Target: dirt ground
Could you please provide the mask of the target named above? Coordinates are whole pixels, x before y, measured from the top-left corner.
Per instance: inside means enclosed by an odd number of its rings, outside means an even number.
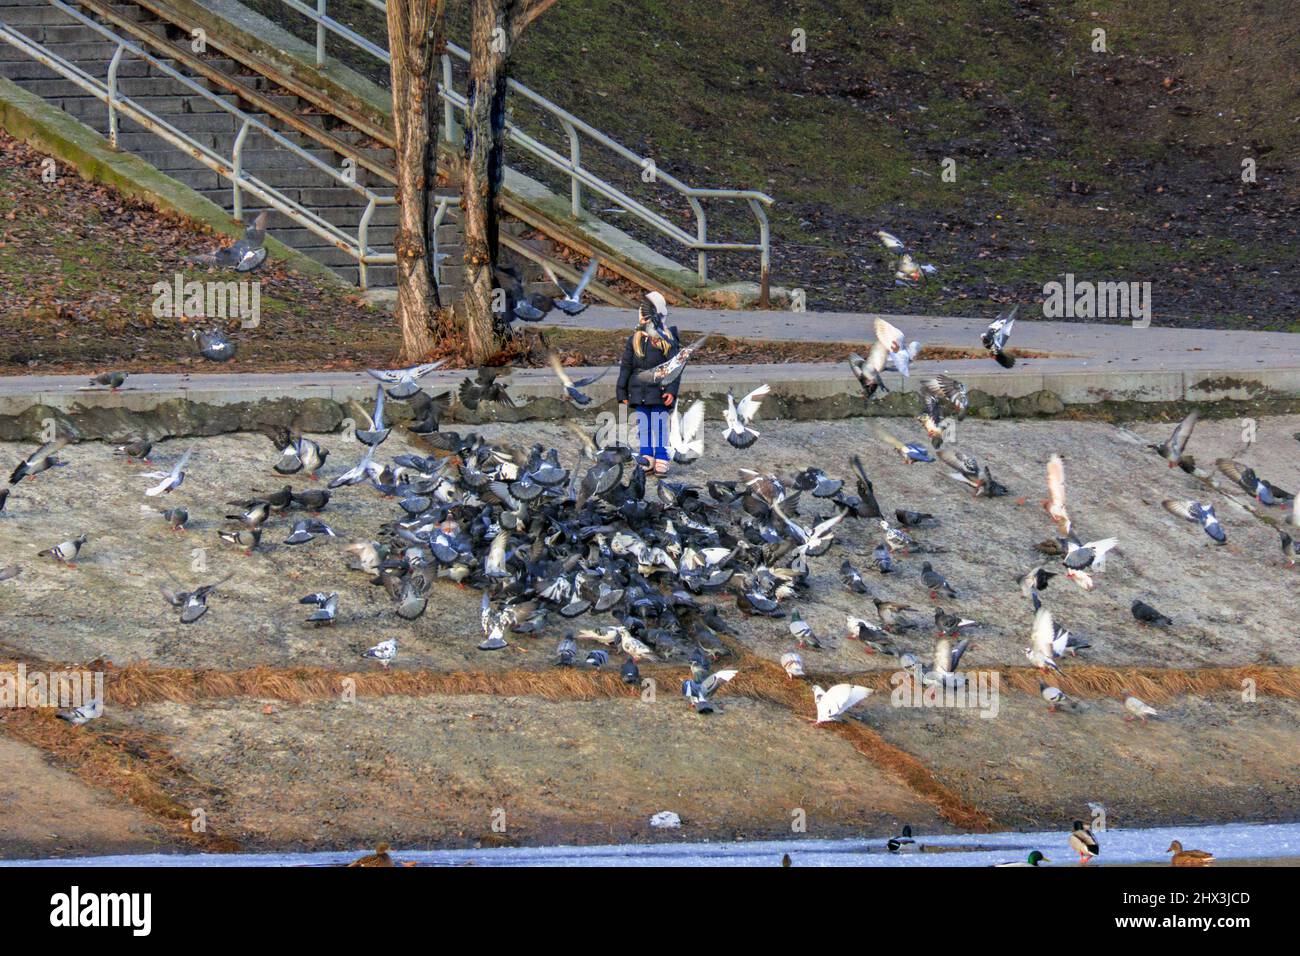
[[[488,813],[504,805],[510,841],[640,839],[657,809],[681,813],[685,836],[752,835],[786,830],[791,807],[802,807],[829,835],[938,825],[934,807],[832,733],[813,732],[785,707],[736,697],[708,719],[689,712],[676,699],[676,668],[664,702],[651,706],[628,700],[561,701],[477,696],[387,697],[297,704],[240,699],[118,707],[77,734],[124,726],[172,740],[173,754],[215,794],[209,818],[223,835],[257,847],[358,846],[379,838],[440,846],[494,839]],[[273,449],[263,436],[235,435],[200,440],[183,486],[164,502],[144,498],[142,472],[96,442],[64,449],[70,465],[18,485],[0,519],[0,565],[21,564],[20,577],[0,583],[0,650],[9,660],[84,661],[227,670],[260,665],[364,672],[378,669],[359,652],[384,637],[397,636],[401,647],[395,670],[486,671],[545,669],[564,626],[557,622],[543,637],[514,636],[504,653],[479,653],[478,593],[442,581],[420,621],[403,623],[382,591],[344,568],[343,543],[370,538],[399,508],[367,487],[340,488],[322,516],[340,535],[294,548],[283,544],[293,517],[268,521],[261,548],[249,557],[216,539],[228,500],[277,489]],[[1274,530],[1146,451],[1141,441],[1164,439],[1172,425],[968,420],[958,425],[957,446],[988,464],[1011,496],[975,501],[939,464],[904,466],[873,438],[869,421],[762,422],[760,441],[744,453],[726,446],[708,421],[705,458],[675,475],[699,483],[749,466],[787,476],[811,463],[848,477],[848,455],[861,453],[883,507],[931,511],[940,523],[915,535],[943,552],[927,556],[960,593],[947,607],[982,623],[962,667],[1023,666],[1032,614],[1013,577],[1041,559],[1031,548],[1053,532],[1037,502],[1045,495],[1044,463],[1054,451],[1064,456],[1071,513],[1082,537],[1121,539],[1091,594],[1057,578],[1043,595],[1061,623],[1093,644],[1071,666],[1222,667],[1256,664],[1300,665],[1292,622],[1300,609]],[[1005,692],[997,720],[961,712],[891,708],[883,694],[865,704],[866,723],[1003,826],[1037,825],[1086,812],[1079,801],[1100,800],[1131,822],[1288,818],[1296,805],[1297,704],[1284,698],[1178,697],[1148,726],[1125,724],[1118,701],[1092,699],[1083,713],[1050,715],[1036,696]],[[933,606],[919,581],[921,555],[902,556],[893,576],[866,570],[878,531],[849,520],[832,551],[813,561],[813,588],[797,605],[828,646],[802,652],[813,673],[893,670],[897,663],[842,637],[847,612],[873,619],[870,601],[842,589],[836,569],[847,554],[882,599],[911,603],[919,626],[898,641],[928,660]],[[1298,416],[1259,420],[1256,443],[1242,451],[1240,421],[1202,421],[1188,448],[1201,463],[1231,454],[1292,491]],[[232,574],[198,624],[183,627],[157,592],[168,571],[188,587]],[[1224,548],[1159,507],[1165,496],[1215,500],[1230,543]],[[792,646],[785,624],[728,611],[744,648],[773,661]],[[560,425],[485,425],[489,437],[555,444],[572,463],[577,443]],[[333,629],[307,628],[297,597],[315,590],[341,591],[340,619]],[[84,531],[91,535],[75,570],[57,567],[34,553]],[[320,439],[331,452],[323,481],[354,465],[360,446],[340,435]],[[84,840],[104,847],[128,845],[129,816],[92,824]],[[1127,608],[1139,597],[1175,619],[1171,629],[1137,625]],[[191,510],[191,532],[174,535],[155,511],[176,504]],[[155,447],[154,460],[164,471],[189,443],[175,440]],[[27,767],[33,753],[4,748],[0,766]],[[894,418],[885,423],[899,437],[919,438],[917,425]],[[395,432],[378,457],[385,461],[408,448]],[[1,459],[16,462],[30,449],[0,445]],[[830,513],[828,502],[805,500],[804,515]],[[9,798],[0,818],[27,809]],[[190,570],[200,547],[208,570]],[[48,841],[51,854],[72,839]]]
[[[850,476],[849,454],[861,454],[887,514],[900,507],[931,512],[940,524],[914,535],[943,553],[900,557],[898,572],[884,577],[866,568],[879,530],[846,520],[836,548],[813,562],[813,588],[797,606],[829,647],[807,653],[818,670],[854,671],[893,664],[867,656],[859,643],[841,641],[847,613],[875,619],[871,602],[842,588],[837,568],[846,555],[863,571],[874,595],[915,607],[916,637],[901,636],[902,646],[928,654],[933,605],[920,582],[920,562],[928,557],[960,594],[947,608],[983,623],[967,665],[1023,663],[1033,612],[1015,586],[1014,576],[1043,559],[1032,548],[1054,531],[1038,503],[1045,494],[1045,462],[1053,451],[1064,456],[1071,515],[1084,541],[1115,535],[1121,541],[1091,594],[1057,577],[1043,595],[1059,622],[1092,643],[1087,660],[1108,665],[1181,666],[1265,663],[1300,665],[1300,650],[1284,621],[1297,619],[1300,603],[1273,529],[1226,503],[1217,506],[1230,543],[1219,548],[1195,526],[1163,511],[1160,500],[1213,493],[1144,449],[1130,433],[1101,422],[965,421],[958,426],[958,446],[987,463],[1012,494],[995,500],[973,499],[941,463],[906,466],[886,453],[865,420],[801,423],[760,421],[761,440],[744,453],[722,443],[709,422],[705,457],[675,476],[699,483],[746,466],[788,476],[815,462],[834,475]],[[271,519],[252,557],[218,539],[228,501],[278,489],[286,482],[270,470],[275,452],[262,436],[236,435],[200,440],[183,486],[163,501],[143,497],[151,482],[104,444],[88,443],[65,450],[69,464],[16,487],[0,520],[0,562],[24,567],[20,578],[0,584],[3,646],[42,659],[87,660],[100,655],[120,666],[144,660],[160,666],[236,668],[259,664],[356,668],[361,650],[388,636],[399,637],[401,667],[449,670],[546,666],[562,628],[538,638],[520,636],[500,655],[478,652],[478,592],[440,581],[426,615],[412,624],[398,619],[384,592],[344,567],[346,542],[372,539],[401,510],[366,485],[338,489],[322,517],[339,535],[292,547],[282,543],[299,511]],[[1283,487],[1296,486],[1292,432],[1300,430],[1300,417],[1260,421],[1255,445],[1240,458]],[[185,627],[157,591],[170,574],[188,587],[234,575],[217,592],[204,619]],[[515,442],[556,444],[571,464],[577,442],[558,424],[485,425],[483,433]],[[786,623],[731,615],[748,647],[774,660],[791,647]],[[1189,448],[1203,463],[1237,451],[1241,428],[1235,420],[1200,423]],[[329,630],[306,627],[297,597],[320,590],[341,592],[339,622]],[[91,535],[74,571],[36,557],[35,552],[83,532]],[[331,454],[321,478],[325,481],[355,464],[360,446],[340,435],[321,438]],[[1157,630],[1138,625],[1127,609],[1139,597],[1175,619],[1175,627]],[[155,510],[180,504],[190,509],[190,531],[174,534]],[[153,461],[164,471],[188,445],[186,439],[157,445]],[[395,432],[378,457],[383,461],[410,449]],[[1160,441],[1172,426],[1142,424],[1131,431]],[[833,505],[805,497],[804,515],[832,513]],[[910,437],[917,426],[893,419],[885,426]],[[4,461],[18,461],[28,449],[0,447]],[[314,484],[294,475],[295,489]],[[190,569],[201,558],[207,571]]]
[[[30,855],[73,856],[97,853],[150,852],[166,839],[162,829],[140,811],[104,796],[66,771],[48,764],[40,750],[0,735],[0,858],[10,858]]]
[[[732,838],[789,833],[795,809],[806,811],[809,833],[835,837],[891,828],[899,818],[941,827],[936,812],[894,779],[868,764],[834,733],[807,733],[799,719],[777,706],[735,699],[704,719],[669,692],[653,703],[611,700],[577,703],[479,696],[314,702],[264,715],[262,705],[247,701],[218,702],[202,706],[148,705],[128,713],[127,722],[172,738],[181,760],[202,767],[221,795],[207,814],[212,826],[253,846],[347,847],[361,833],[402,846],[454,846],[490,843],[610,842],[650,838],[649,817],[661,810],[674,810],[684,823],[672,836]],[[493,830],[493,813],[504,811],[504,833]]]

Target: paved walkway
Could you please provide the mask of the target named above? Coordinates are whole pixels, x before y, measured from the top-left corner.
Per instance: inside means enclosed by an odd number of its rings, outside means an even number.
[[[987,393],[1015,397],[1046,389],[1070,404],[1115,400],[1153,401],[1247,399],[1266,393],[1300,396],[1300,334],[1151,328],[1136,329],[1132,326],[1020,321],[1015,327],[1010,348],[1050,354],[1045,358],[1022,358],[1008,371],[986,358],[916,362],[909,381],[887,372],[889,388],[914,389],[922,376],[942,370]],[[72,411],[76,406],[147,409],[172,396],[218,405],[280,397],[363,399],[373,393],[374,381],[362,372],[259,374],[221,374],[215,371],[203,374],[135,374],[118,394],[87,388],[85,376],[0,376],[0,415],[16,415],[36,403]],[[842,342],[865,353],[874,314],[678,309],[672,315],[679,328],[754,339]],[[691,366],[686,375],[688,389],[719,396],[731,388],[739,392],[768,381],[776,392],[816,399],[858,391],[847,364],[791,364]],[[928,345],[980,349],[979,337],[987,318],[888,316],[909,337]],[[549,326],[630,330],[634,320],[630,311],[594,306],[576,318],[553,313]],[[526,369],[515,372],[511,391],[522,398],[561,395],[549,369]],[[431,374],[423,383],[432,391],[456,386],[465,372]],[[614,380],[612,373],[589,390],[598,403],[613,396]]]

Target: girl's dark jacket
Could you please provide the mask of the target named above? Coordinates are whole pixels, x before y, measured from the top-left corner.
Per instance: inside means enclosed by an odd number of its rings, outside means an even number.
[[[677,399],[677,390],[680,383],[680,375],[666,387],[661,383],[644,383],[635,378],[635,373],[653,368],[665,362],[680,350],[677,344],[669,344],[666,352],[654,346],[649,338],[644,339],[642,356],[638,357],[633,348],[631,335],[626,344],[618,378],[616,396],[619,401],[627,401],[632,405],[665,406],[664,396],[671,395],[674,403]],[[674,326],[670,330],[675,341],[678,337],[678,329]]]

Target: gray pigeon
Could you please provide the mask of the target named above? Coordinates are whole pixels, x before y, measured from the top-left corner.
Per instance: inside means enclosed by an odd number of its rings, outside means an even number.
[[[218,362],[226,362],[233,358],[237,349],[236,344],[228,339],[223,331],[217,327],[207,331],[193,330],[190,334],[192,339],[197,345],[200,355],[211,361]]]
[[[199,256],[195,260],[200,264],[232,269],[241,273],[252,272],[262,265],[268,253],[264,246],[265,232],[269,211],[263,210],[245,230],[245,236],[230,245]]]

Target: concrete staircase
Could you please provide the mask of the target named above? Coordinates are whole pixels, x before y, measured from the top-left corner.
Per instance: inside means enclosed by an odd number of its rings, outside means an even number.
[[[124,56],[117,75],[120,92],[220,155],[231,156],[239,126],[237,119],[137,57]],[[252,128],[244,143],[242,168],[354,235],[366,206],[364,199]],[[44,0],[0,0],[0,19],[98,79],[105,80],[116,46]],[[106,136],[109,130],[106,105],[65,78],[6,43],[0,42],[0,74],[47,100]],[[226,209],[234,208],[230,183],[192,157],[126,117],[120,117],[118,144]],[[205,65],[216,68],[378,162],[391,166],[393,155],[336,118],[305,109],[306,103],[229,59],[210,53],[201,55]],[[353,283],[359,279],[354,258],[283,216],[272,214],[269,230],[277,239],[327,265]],[[328,165],[340,169],[344,158],[238,97],[135,39],[126,37],[178,70],[263,122]],[[441,276],[446,294],[456,296],[461,279],[462,241],[457,209],[452,206],[438,233],[438,252],[449,254]],[[113,10],[155,35],[188,46],[190,38],[132,3],[113,4]],[[377,207],[369,225],[368,244],[378,252],[391,252],[397,217],[396,206]],[[370,265],[366,270],[369,288],[391,287],[395,281],[395,266]],[[393,186],[363,167],[356,168],[356,181],[388,196]],[[245,193],[244,219],[251,219],[257,200]]]

